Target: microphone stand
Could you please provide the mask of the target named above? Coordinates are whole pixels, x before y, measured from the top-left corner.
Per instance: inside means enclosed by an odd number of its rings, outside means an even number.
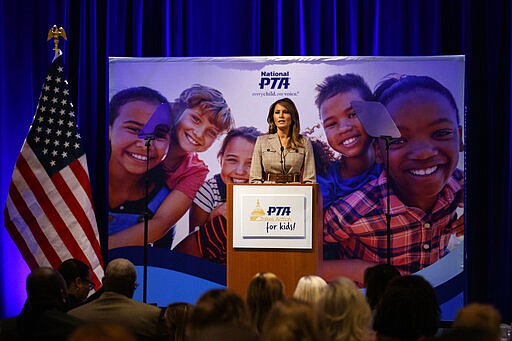
[[[145,184],[145,205],[143,217],[144,219],[144,242],[143,265],[143,302],[146,303],[147,301],[147,279],[148,257],[148,242],[149,208],[149,167],[150,151],[151,141],[156,138],[153,136],[148,136],[143,139],[147,142],[145,143],[146,149],[146,161]]]
[[[172,116],[170,110],[169,103],[166,102],[159,105],[141,130],[139,131],[138,138],[145,140],[146,152],[145,188],[145,206],[143,215],[144,223],[144,242],[143,269],[143,302],[147,303],[147,286],[148,252],[148,234],[150,213],[149,206],[149,186],[150,182],[149,175],[149,165],[151,141],[155,140],[158,136],[168,134],[171,128],[170,119]]]
[[[390,142],[392,137],[388,136],[381,136],[381,138],[385,140],[386,150],[386,199],[387,207],[385,216],[386,218],[386,227],[387,245],[386,250],[387,248],[387,264],[391,265],[391,224],[390,201],[390,186],[389,163],[389,148]]]
[[[391,264],[391,224],[390,201],[390,183],[391,179],[389,173],[389,146],[392,138],[398,138],[401,136],[400,132],[386,108],[383,104],[377,101],[352,101],[351,104],[359,119],[364,128],[370,136],[377,137],[384,139],[386,144],[386,191],[387,209],[385,214],[386,220],[387,254],[387,264]]]

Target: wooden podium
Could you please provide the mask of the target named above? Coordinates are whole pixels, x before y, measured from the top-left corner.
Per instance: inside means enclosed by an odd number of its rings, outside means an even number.
[[[227,244],[227,287],[245,298],[248,283],[257,272],[271,272],[277,275],[283,282],[285,286],[285,294],[291,297],[301,276],[319,274],[322,260],[322,233],[323,229],[321,196],[317,184],[307,184],[239,185],[227,184],[227,219],[228,223]],[[269,190],[275,192],[277,198],[281,192],[293,190],[293,186],[310,186],[312,191],[312,201],[305,205],[312,210],[312,224],[305,227],[311,239],[311,247],[301,248],[277,247],[266,248],[254,247],[234,247],[234,225],[234,207],[241,205],[234,202],[234,186],[245,186],[242,188],[261,186],[262,193],[268,193]],[[294,240],[284,238],[281,242],[288,243]],[[240,229],[244,226],[235,226],[235,230]]]

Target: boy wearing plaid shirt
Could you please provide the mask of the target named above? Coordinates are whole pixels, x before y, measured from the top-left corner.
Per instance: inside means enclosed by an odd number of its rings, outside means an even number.
[[[397,79],[387,79],[376,91],[379,99],[386,107],[401,133],[401,138],[391,140],[389,151],[390,205],[391,223],[391,263],[403,273],[415,272],[435,262],[446,254],[451,235],[463,233],[463,217],[457,217],[456,208],[463,207],[464,181],[462,172],[456,168],[460,152],[463,148],[457,106],[449,90],[432,78],[424,76],[408,76]],[[342,275],[362,283],[364,271],[367,267],[386,262],[387,255],[386,196],[386,173],[385,169],[377,179],[371,181],[359,190],[339,199],[327,209],[324,215],[324,243],[337,245],[339,260],[324,260],[323,274],[326,279]],[[378,141],[377,156],[385,164],[385,141]]]

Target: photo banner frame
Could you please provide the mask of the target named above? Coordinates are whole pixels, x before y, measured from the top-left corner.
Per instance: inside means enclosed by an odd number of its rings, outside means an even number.
[[[267,119],[270,105],[278,99],[288,97],[295,103],[299,111],[301,132],[311,139],[328,143],[318,108],[315,103],[318,94],[316,88],[329,76],[348,73],[361,75],[372,91],[385,79],[391,75],[400,76],[409,75],[428,76],[442,84],[453,96],[458,112],[460,122],[464,122],[464,107],[465,57],[461,55],[447,56],[387,57],[363,56],[341,57],[192,57],[166,58],[109,58],[109,100],[118,92],[128,88],[144,86],[156,90],[173,103],[184,90],[196,84],[206,85],[220,91],[230,108],[236,127],[254,127],[264,134],[268,129]],[[417,272],[433,284],[442,303],[443,319],[449,321],[464,303],[464,248],[463,235],[450,237],[448,249],[439,260]],[[189,224],[190,218],[187,210],[175,225],[169,226],[172,231],[172,244],[168,250],[149,250],[158,253],[159,257],[170,257],[165,261],[159,261],[160,265],[151,265],[149,276],[155,276],[163,281],[175,280],[180,281],[183,276],[201,281],[197,288],[221,287],[225,285],[222,279],[225,274],[222,264],[214,264],[210,269],[215,268],[215,274],[204,274],[196,269],[205,268],[211,263],[201,258],[192,270],[186,263],[182,266],[175,258],[186,259],[173,249],[192,232],[201,228]],[[148,297],[150,301],[164,306],[173,300],[195,301],[198,295],[190,290],[186,292],[175,291],[171,294],[151,286],[157,279],[149,277]],[[206,151],[198,153],[198,158],[208,166],[207,179],[211,179],[222,171],[218,156],[225,135],[221,134]],[[140,267],[139,246],[131,246],[109,249],[109,258],[122,255],[132,260]],[[461,151],[458,156],[457,168],[464,173],[465,154]],[[460,202],[454,215],[463,220],[464,203]],[[336,158],[340,155],[330,147]],[[172,272],[172,276],[167,277],[166,271]],[[195,285],[192,280],[190,287]]]

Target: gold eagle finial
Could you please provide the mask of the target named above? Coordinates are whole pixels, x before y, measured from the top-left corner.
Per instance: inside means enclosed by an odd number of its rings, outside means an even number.
[[[67,40],[66,32],[65,31],[62,27],[58,28],[57,27],[55,24],[49,31],[47,41],[48,41],[53,38],[55,46],[53,50],[56,51],[60,50],[59,49],[58,47],[59,41],[60,36],[66,40]]]

